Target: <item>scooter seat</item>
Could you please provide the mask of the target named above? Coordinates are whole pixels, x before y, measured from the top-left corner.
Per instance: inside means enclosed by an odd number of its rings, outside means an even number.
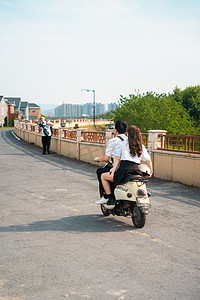
[[[140,175],[130,175],[128,176],[127,176],[123,182],[120,184],[124,184],[130,181],[139,182],[147,182],[148,180],[144,177]]]

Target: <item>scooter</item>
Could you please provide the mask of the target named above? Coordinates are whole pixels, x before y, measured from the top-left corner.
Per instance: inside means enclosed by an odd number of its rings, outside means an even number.
[[[116,202],[114,205],[101,204],[101,210],[104,216],[114,215],[118,216],[122,216],[126,217],[131,216],[134,225],[138,228],[144,227],[146,220],[146,215],[148,215],[150,204],[149,198],[151,194],[147,192],[146,186],[147,178],[150,177],[150,170],[146,164],[140,164],[139,168],[145,176],[135,175],[131,175],[127,177],[125,181],[121,184],[116,186],[114,190],[114,194]]]

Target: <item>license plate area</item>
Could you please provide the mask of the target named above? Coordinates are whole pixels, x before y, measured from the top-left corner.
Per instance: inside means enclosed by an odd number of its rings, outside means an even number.
[[[137,197],[136,199],[138,206],[145,205],[149,205],[150,203],[149,198],[147,197]]]

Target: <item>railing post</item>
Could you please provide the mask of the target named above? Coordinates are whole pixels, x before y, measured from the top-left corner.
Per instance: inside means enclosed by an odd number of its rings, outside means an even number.
[[[80,160],[80,149],[81,135],[81,130],[78,130],[76,131],[77,135],[77,159]]]
[[[113,130],[107,129],[105,133],[105,145],[107,146],[108,141],[112,138],[112,136]]]
[[[61,152],[61,142],[62,132],[62,128],[58,128],[58,153],[60,156]]]
[[[152,157],[152,152],[158,148],[162,147],[161,146],[161,137],[158,136],[159,134],[166,135],[167,131],[165,130],[149,130],[148,133],[148,151],[151,157]]]

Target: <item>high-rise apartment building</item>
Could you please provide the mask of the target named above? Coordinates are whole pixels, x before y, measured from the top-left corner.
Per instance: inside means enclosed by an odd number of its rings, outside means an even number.
[[[66,105],[64,104],[61,105],[55,108],[55,117],[60,117],[58,118],[62,117],[65,117],[66,111]]]
[[[75,117],[81,117],[83,113],[83,106],[78,104],[73,104],[72,107],[72,115],[70,116]]]
[[[66,117],[71,117],[72,115],[72,104],[65,104],[66,106]]]
[[[97,115],[105,113],[105,105],[101,103],[96,103],[95,108],[95,115]]]
[[[109,103],[108,106],[108,111],[115,110],[117,105],[117,103],[113,102],[111,103]]]
[[[93,115],[93,103],[86,103],[82,105],[78,104],[69,104],[64,103],[55,108],[55,117],[61,118],[66,117],[64,118],[75,117],[86,117],[84,116],[92,117]],[[96,103],[95,108],[95,115],[103,114],[105,111],[105,105],[101,103]]]
[[[91,103],[85,103],[87,104],[83,104],[83,114],[90,117],[91,115],[92,117],[93,111],[93,104]]]

